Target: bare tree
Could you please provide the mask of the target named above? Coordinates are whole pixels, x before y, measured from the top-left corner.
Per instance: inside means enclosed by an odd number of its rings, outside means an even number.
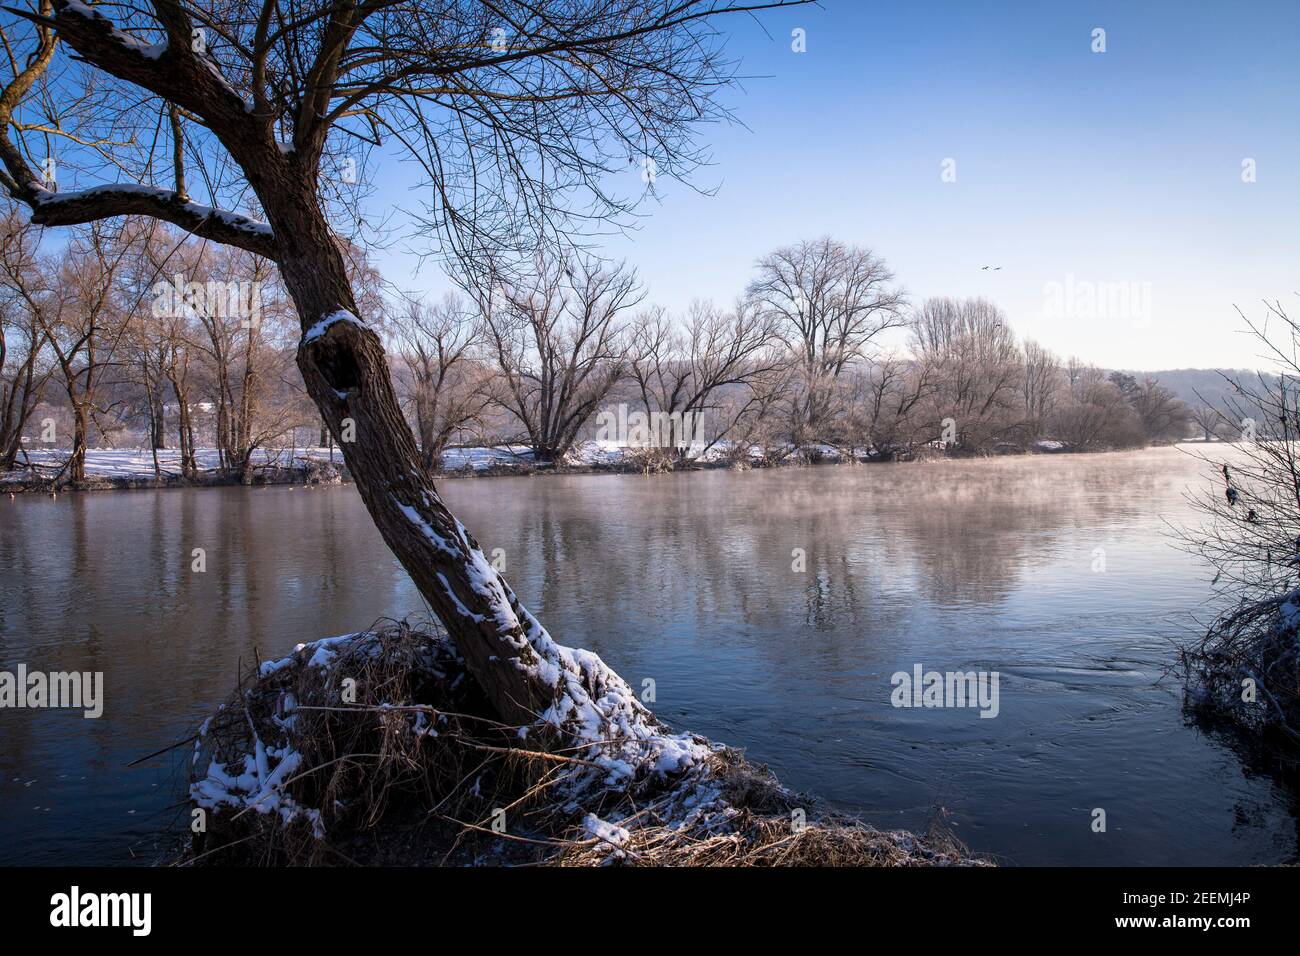
[[[1138,383],[1128,399],[1141,421],[1147,440],[1154,442],[1175,442],[1186,437],[1192,420],[1192,411],[1171,390],[1159,384],[1156,379],[1148,377]]]
[[[1023,347],[1024,370],[1021,385],[1027,429],[1031,437],[1040,437],[1056,408],[1062,381],[1062,370],[1059,358],[1035,341],[1026,340]]]
[[[676,458],[701,453],[730,436],[753,406],[741,396],[751,394],[757,385],[786,362],[782,352],[775,347],[777,335],[774,321],[743,300],[728,314],[705,302],[693,302],[683,323],[679,324],[662,309],[653,309],[639,317],[633,333],[628,370],[646,412],[668,416],[669,434],[660,436]],[[696,431],[703,440],[701,448],[690,449]],[[723,403],[724,391],[733,401]]]
[[[464,301],[449,295],[440,303],[431,305],[412,299],[406,301],[399,332],[401,357],[409,376],[407,401],[413,412],[424,465],[432,474],[442,470],[442,453],[455,436],[472,430],[481,433],[485,413],[494,400],[500,400],[491,373],[475,353],[482,343],[482,330]]]
[[[1021,389],[1022,360],[1015,338],[1000,309],[983,299],[957,301],[946,298],[931,298],[914,313],[911,323],[914,354],[933,369],[935,385],[931,398],[933,422],[950,420],[956,432],[956,445],[966,451],[986,451],[998,440],[1016,431],[1024,420],[1014,400]]]
[[[191,373],[196,351],[193,343],[198,331],[198,316],[206,310],[203,302],[187,304],[181,297],[168,301],[166,308],[151,308],[152,319],[148,327],[161,374],[170,387],[175,400],[177,431],[177,444],[181,477],[192,480],[197,476],[198,469],[195,431],[192,415],[193,394]]]
[[[883,331],[904,325],[905,296],[885,262],[869,249],[849,246],[827,237],[778,249],[758,261],[758,274],[747,291],[759,314],[776,322],[803,370],[803,391],[794,407],[794,442],[835,440],[829,432],[837,412],[842,408],[841,375],[851,363],[868,357],[872,346]]]
[[[103,400],[106,378],[119,363],[118,351],[126,329],[127,306],[122,300],[121,279],[132,254],[138,251],[138,239],[130,228],[115,230],[98,221],[79,231],[57,262],[57,276],[49,285],[43,306],[35,311],[57,366],[56,378],[67,398],[72,418],[71,453],[62,471],[73,484],[86,480],[86,455],[94,429],[111,408]]]
[[[41,399],[53,368],[51,364],[42,360],[47,334],[39,313],[46,308],[44,263],[39,256],[31,231],[12,213],[0,221],[0,266],[4,279],[0,289],[0,472],[14,469],[22,445],[23,431]]]
[[[552,3],[403,0],[225,0],[216,11],[185,0],[158,0],[147,7],[94,8],[73,0],[30,0],[36,8],[7,13],[4,41],[15,54],[0,100],[0,185],[31,209],[33,221],[50,227],[135,214],[165,220],[200,237],[239,247],[276,262],[303,330],[297,358],[307,389],[336,439],[354,425],[355,440],[341,446],[351,474],[380,532],[455,639],[475,676],[503,718],[529,722],[569,693],[552,642],[440,500],[395,396],[379,333],[363,317],[349,274],[323,161],[344,142],[391,143],[422,166],[430,182],[427,222],[444,233],[447,251],[471,267],[629,208],[608,189],[608,174],[630,156],[652,157],[661,176],[686,174],[699,158],[689,139],[694,122],[721,115],[712,94],[734,75],[719,53],[711,18],[778,3],[734,4],[710,0],[568,0]],[[48,170],[33,169],[33,130],[55,129],[65,154],[96,187],[54,190]],[[54,82],[46,74],[60,44],[71,48],[71,72]],[[122,137],[122,132],[157,127],[171,137]],[[192,200],[189,190],[202,183],[209,203]],[[509,35],[504,48],[492,41],[494,29]]]
[[[1075,356],[1071,356],[1067,361],[1065,369],[1071,398],[1078,400],[1087,388],[1103,380],[1105,376],[1100,369],[1087,363]]]
[[[1192,421],[1203,434],[1205,442],[1209,442],[1217,439],[1222,440],[1224,427],[1231,424],[1225,421],[1221,409],[1213,405],[1201,401],[1192,407],[1190,412]]]
[[[868,446],[873,457],[890,460],[909,453],[918,445],[934,440],[940,432],[936,422],[925,413],[936,388],[933,363],[924,355],[909,360],[897,355],[887,355],[867,367],[857,379],[852,410],[854,435]]]
[[[643,297],[634,272],[622,267],[610,268],[589,257],[566,256],[547,260],[539,256],[532,276],[502,284],[481,298],[484,335],[502,378],[502,406],[518,421],[538,462],[553,462],[564,458],[581,430],[626,370],[628,341],[621,314],[635,307]]]
[[[1279,301],[1271,301],[1261,321],[1241,317],[1247,329],[1273,361],[1279,375],[1225,376],[1233,388],[1218,410],[1222,423],[1253,422],[1260,430],[1247,429],[1241,440],[1216,451],[1199,452],[1215,480],[1192,499],[1201,515],[1200,527],[1181,529],[1182,545],[1205,558],[1216,573],[1212,583],[1233,604],[1211,624],[1201,645],[1187,648],[1183,659],[1190,679],[1198,692],[1190,698],[1201,710],[1238,722],[1253,732],[1254,739],[1270,747],[1283,746],[1291,759],[1300,740],[1300,450],[1300,391],[1300,326]]]
[[[123,364],[127,374],[143,393],[144,414],[146,418],[148,443],[151,450],[155,477],[161,477],[162,471],[158,452],[167,447],[165,428],[167,346],[163,337],[154,327],[151,314],[142,310],[131,318],[123,338]]]
[[[785,426],[789,419],[787,399],[800,377],[797,367],[781,355],[779,361],[770,365],[749,379],[744,389],[723,389],[718,400],[720,421],[724,424],[729,444],[723,447],[724,455],[737,465],[746,466],[755,458],[768,463],[778,462],[790,455],[789,433]]]
[[[1141,420],[1118,388],[1109,381],[1099,380],[1082,387],[1078,398],[1060,406],[1050,424],[1051,434],[1077,450],[1097,450],[1138,447],[1146,443]]]
[[[297,420],[288,407],[268,408],[266,397],[289,372],[284,351],[294,343],[292,306],[287,302],[271,261],[242,249],[203,243],[184,262],[184,277],[208,290],[193,310],[195,328],[194,345],[206,372],[206,394],[214,407],[215,435],[221,465],[238,472],[245,483],[251,481],[255,453],[260,446],[280,435]]]

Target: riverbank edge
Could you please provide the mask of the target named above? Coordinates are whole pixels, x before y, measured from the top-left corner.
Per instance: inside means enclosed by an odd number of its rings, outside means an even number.
[[[8,492],[12,498],[22,493],[48,495],[56,493],[100,491],[192,489],[224,487],[257,487],[277,485],[293,485],[316,486],[347,483],[351,481],[343,464],[318,461],[306,461],[300,466],[274,466],[259,468],[247,480],[239,469],[217,469],[201,471],[194,479],[171,473],[157,477],[150,475],[91,475],[85,481],[53,480],[31,470],[0,475],[0,493]]]
[[[573,476],[605,474],[630,475],[650,475],[722,470],[741,471],[840,465],[845,466],[1026,457],[1045,455],[1083,455],[1145,450],[1199,442],[1192,441],[1169,444],[1155,444],[1132,449],[1030,449],[975,455],[924,454],[903,458],[832,456],[791,456],[777,460],[745,460],[721,459],[649,466],[637,460],[583,463],[495,463],[476,468],[469,464],[459,468],[441,470],[434,476],[437,480],[506,477]],[[128,490],[150,490],[285,485],[315,486],[352,483],[345,462],[302,458],[303,465],[256,468],[249,481],[237,470],[207,470],[192,480],[173,473],[157,477],[147,475],[95,475],[80,483],[63,481],[54,483],[31,470],[0,474],[0,492],[10,494]]]

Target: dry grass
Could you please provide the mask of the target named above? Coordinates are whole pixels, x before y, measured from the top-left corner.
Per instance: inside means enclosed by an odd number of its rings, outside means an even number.
[[[725,826],[694,828],[657,819],[652,809],[642,818],[623,823],[629,838],[615,846],[576,833],[550,862],[563,866],[593,866],[616,862],[626,865],[655,866],[881,866],[988,865],[976,859],[949,834],[936,832],[923,839],[902,831],[878,831],[853,818],[826,810],[818,801],[794,794],[782,787],[765,767],[748,764],[736,751],[723,750],[709,774],[718,787]]]
[[[682,775],[644,775],[619,788],[596,786],[582,747],[499,724],[443,634],[388,622],[356,639],[331,645],[334,655],[310,645],[281,666],[264,668],[247,680],[209,723],[196,746],[192,781],[201,787],[213,760],[225,768],[252,767],[259,749],[277,759],[294,752],[302,758],[267,800],[251,795],[219,804],[207,814],[207,832],[195,837],[181,864],[301,865],[376,864],[670,865],[674,866],[909,865],[978,863],[950,838],[881,832],[785,790],[765,768],[751,765],[737,752],[723,747]],[[592,815],[615,826],[612,840],[587,824]]]

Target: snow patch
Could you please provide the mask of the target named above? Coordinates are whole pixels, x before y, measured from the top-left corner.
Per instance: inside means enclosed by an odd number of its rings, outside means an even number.
[[[324,317],[311,326],[303,335],[302,344],[306,345],[325,334],[330,327],[337,322],[350,322],[364,329],[369,328],[365,323],[348,310],[340,309]]]
[[[262,662],[259,667],[259,678],[265,678],[286,667],[300,663],[302,655],[310,651],[310,656],[305,665],[311,667],[327,667],[333,662],[341,645],[367,635],[363,632],[354,632],[307,643],[300,643],[296,645],[292,654],[278,660]]]
[[[1298,647],[1300,647],[1300,588],[1289,593],[1278,608],[1276,626],[1280,634],[1293,636]]]
[[[323,838],[324,833],[319,810],[300,806],[282,789],[302,763],[302,755],[295,751],[272,753],[256,738],[256,753],[244,755],[244,766],[239,773],[231,773],[225,765],[215,759],[210,761],[205,777],[190,786],[190,796],[196,806],[215,811],[224,806],[265,814],[276,813],[286,825],[299,817],[311,824],[314,837]],[[272,757],[276,759],[275,767],[271,766]]]
[[[614,859],[622,859],[625,855],[622,848],[626,845],[630,838],[629,830],[602,820],[594,814],[588,812],[582,820],[582,827],[593,837],[601,841]]]

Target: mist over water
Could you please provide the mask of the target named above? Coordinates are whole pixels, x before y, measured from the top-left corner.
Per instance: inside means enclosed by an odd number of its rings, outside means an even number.
[[[1194,521],[1183,495],[1188,485],[1209,480],[1207,466],[1175,448],[1134,453],[640,476],[587,476],[443,481],[440,490],[488,553],[503,549],[506,577],[558,640],[600,653],[638,692],[653,679],[656,712],[671,724],[744,748],[794,789],[814,793],[881,826],[924,830],[939,813],[968,846],[1010,864],[1269,864],[1296,859],[1296,807],[1269,779],[1249,776],[1234,753],[1182,722],[1173,643],[1193,635],[1211,613],[1207,569],[1171,544],[1167,524]],[[0,863],[154,862],[159,830],[180,818],[188,747],[128,770],[126,763],[190,735],[256,659],[282,655],[301,641],[357,630],[384,616],[425,615],[420,598],[375,531],[354,488],[203,489],[30,497],[0,504],[0,669],[104,671],[104,716],[91,721],[72,711],[0,711]],[[997,671],[999,716],[983,720],[976,709],[901,709],[891,706],[891,675],[917,666],[936,671]],[[1106,809],[1107,833],[1091,832],[1092,809]],[[206,549],[206,573],[190,571],[195,547]]]

